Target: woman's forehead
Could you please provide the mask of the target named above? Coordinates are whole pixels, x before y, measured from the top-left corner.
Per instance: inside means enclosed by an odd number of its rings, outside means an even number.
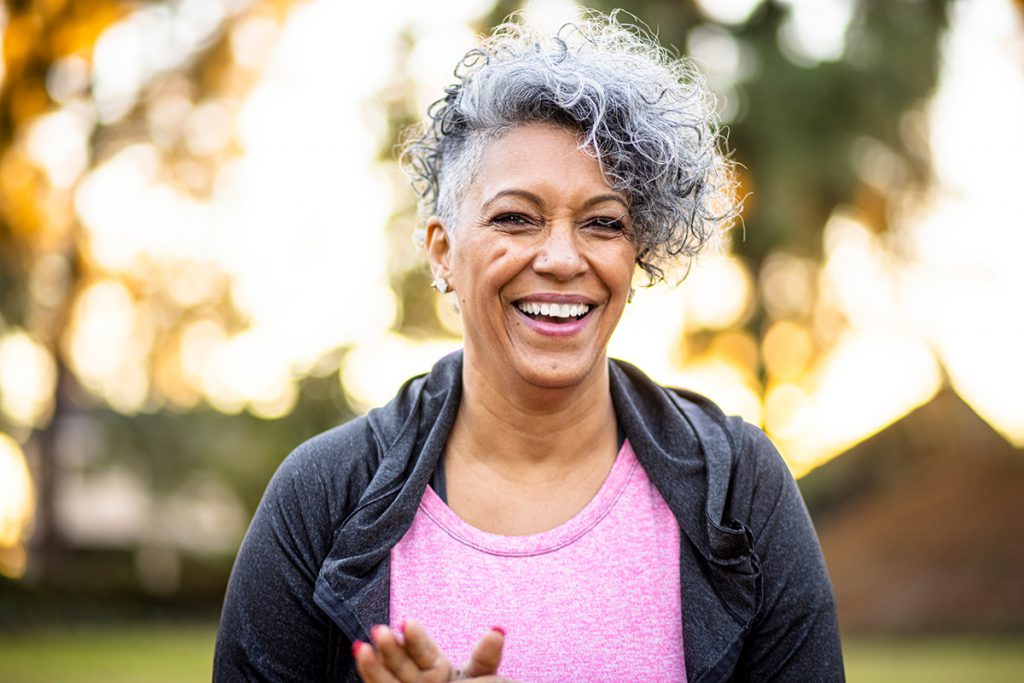
[[[552,195],[571,196],[589,205],[605,201],[617,201],[625,205],[625,197],[613,189],[595,157],[580,148],[578,134],[566,128],[541,123],[519,126],[488,143],[484,150],[473,181],[473,186],[465,199],[485,205],[504,197],[542,204]]]

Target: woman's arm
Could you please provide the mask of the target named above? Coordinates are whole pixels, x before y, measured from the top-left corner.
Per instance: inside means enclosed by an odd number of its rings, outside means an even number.
[[[300,448],[285,460],[270,482],[239,550],[227,590],[216,644],[213,677],[215,681],[318,681],[327,679],[332,646],[348,648],[348,643],[332,643],[332,626],[326,616],[313,602],[313,590],[323,558],[329,548],[331,525],[328,503],[313,449]]]

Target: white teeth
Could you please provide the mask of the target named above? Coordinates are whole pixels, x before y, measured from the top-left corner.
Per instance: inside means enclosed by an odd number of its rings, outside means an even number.
[[[583,304],[554,304],[530,302],[520,302],[516,304],[520,310],[529,315],[540,315],[563,318],[576,317],[586,314],[589,310],[589,305]]]

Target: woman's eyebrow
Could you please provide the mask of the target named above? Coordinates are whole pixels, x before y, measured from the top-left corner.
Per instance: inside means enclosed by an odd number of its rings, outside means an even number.
[[[516,196],[527,200],[542,209],[546,206],[543,200],[540,196],[528,191],[519,189],[507,189],[498,192],[483,204],[483,209],[487,209],[492,204],[499,199],[506,196]]]
[[[598,204],[609,201],[613,201],[620,204],[625,208],[629,208],[626,202],[621,195],[611,193],[598,195],[589,199],[584,203],[583,208],[589,208]]]
[[[515,196],[520,197],[536,205],[542,209],[545,207],[545,202],[540,196],[526,190],[518,189],[507,189],[498,192],[483,204],[484,211],[492,204],[499,199],[506,196]],[[621,195],[613,193],[606,193],[592,197],[585,201],[582,207],[585,209],[605,202],[612,201],[620,204],[625,208],[629,207]]]

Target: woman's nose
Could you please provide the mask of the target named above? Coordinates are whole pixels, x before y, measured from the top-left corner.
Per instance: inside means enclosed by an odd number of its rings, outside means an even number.
[[[581,254],[577,236],[572,226],[553,226],[547,232],[536,256],[533,268],[538,272],[552,275],[561,280],[570,279],[585,271],[587,266],[585,258]]]

